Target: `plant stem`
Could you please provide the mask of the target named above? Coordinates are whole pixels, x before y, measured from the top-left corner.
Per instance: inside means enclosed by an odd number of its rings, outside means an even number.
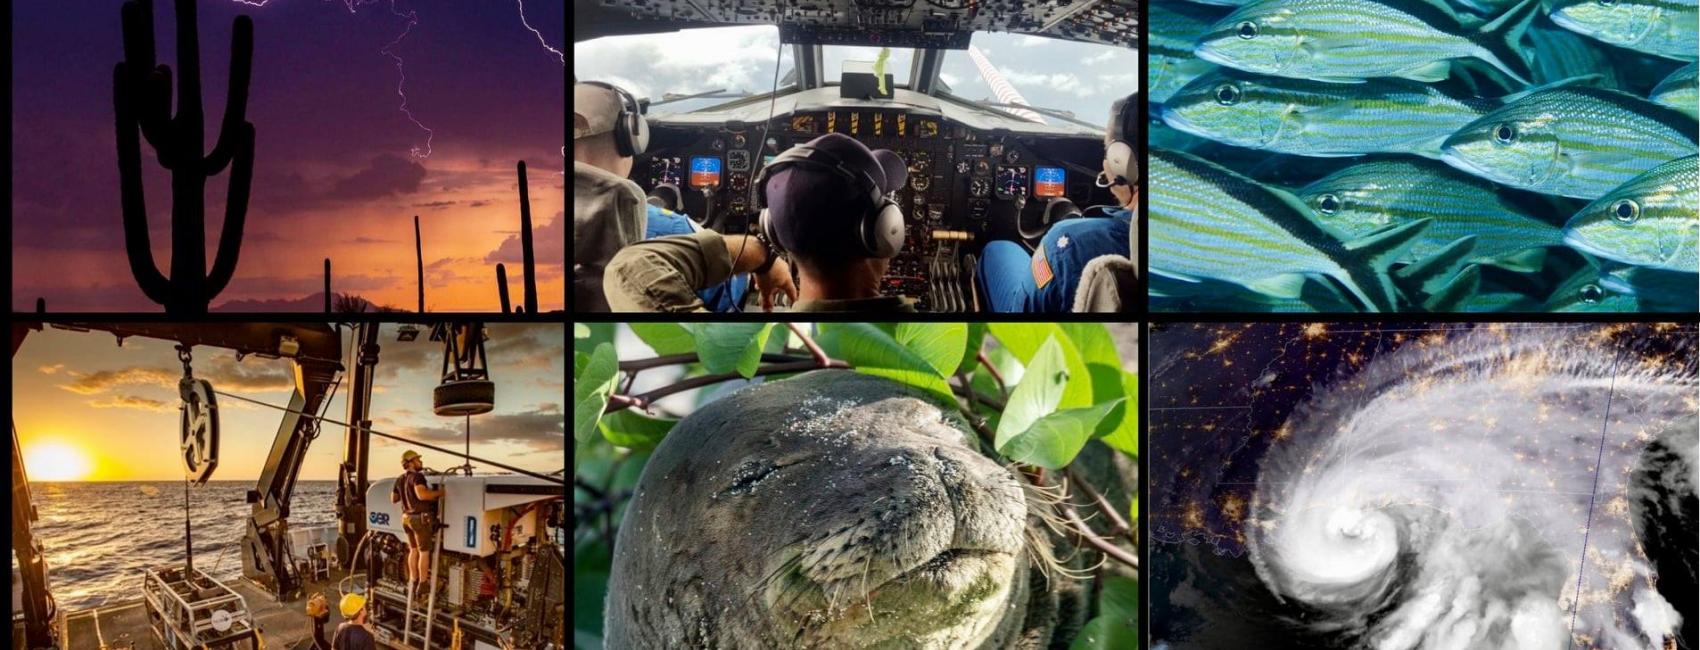
[[[1088,482],[1080,478],[1072,466],[1065,469],[1071,484],[1080,486],[1093,501],[1099,510],[1104,513],[1111,523],[1112,527],[1110,534],[1114,536],[1125,536],[1131,542],[1137,545],[1139,540],[1134,539],[1132,528],[1128,522],[1112,504],[1103,495]]]
[[[828,367],[833,362],[830,358],[797,323],[787,323],[787,327],[798,337],[813,356],[817,363],[823,368]]]
[[[1076,533],[1084,542],[1113,559],[1136,569],[1140,567],[1138,557],[1114,545],[1092,532],[1086,523],[1072,505],[1065,501],[1057,507],[1074,529]]]
[[[636,396],[618,395],[610,395],[609,403],[603,414],[610,413],[632,405],[645,404],[652,404],[662,398],[696,388],[722,382],[746,378],[736,372],[722,373],[688,378]],[[852,369],[851,365],[841,361],[828,359],[825,366],[814,360],[807,360],[770,364],[758,367],[752,375],[757,376],[805,371],[820,368],[833,368]]]

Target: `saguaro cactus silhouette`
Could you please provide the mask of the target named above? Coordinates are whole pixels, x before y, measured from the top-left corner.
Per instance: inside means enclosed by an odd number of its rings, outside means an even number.
[[[175,117],[171,115],[172,72],[168,66],[155,64],[152,0],[129,0],[121,10],[125,57],[114,69],[114,98],[126,248],[132,272],[147,298],[164,306],[168,313],[205,313],[210,301],[228,285],[237,264],[252,179],[255,128],[245,120],[252,60],[253,30],[251,18],[239,15],[234,24],[228,96],[218,141],[210,153],[204,156],[204,118],[202,106],[196,0],[175,0],[177,55],[180,76]],[[160,164],[172,173],[172,253],[169,279],[161,274],[153,260],[142,181],[140,133],[157,152]],[[204,190],[208,177],[221,173],[228,164],[231,170],[225,217],[211,274],[206,271]]]
[[[518,161],[518,186],[520,197],[521,221],[520,234],[522,249],[523,295],[524,311],[528,314],[536,314],[538,309],[535,275],[531,212],[530,208],[526,167],[524,161]]]

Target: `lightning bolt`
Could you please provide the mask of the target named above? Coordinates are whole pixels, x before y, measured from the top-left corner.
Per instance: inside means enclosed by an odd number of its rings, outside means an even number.
[[[528,21],[525,14],[524,0],[516,0],[523,25],[535,35],[544,48],[553,54],[565,65],[565,56],[563,52],[553,47],[548,44],[539,30],[531,26]]]

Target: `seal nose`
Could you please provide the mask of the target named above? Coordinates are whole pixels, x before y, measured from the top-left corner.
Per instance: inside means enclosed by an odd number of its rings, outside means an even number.
[[[1025,495],[1017,479],[1009,470],[984,456],[972,451],[934,447],[933,456],[941,484],[950,500],[956,524],[951,546],[955,549],[1017,553],[1022,547],[1026,513]]]

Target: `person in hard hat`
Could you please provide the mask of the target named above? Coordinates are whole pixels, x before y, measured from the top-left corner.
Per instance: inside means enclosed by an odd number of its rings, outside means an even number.
[[[409,547],[407,566],[411,590],[415,584],[423,587],[430,578],[430,552],[437,525],[434,502],[442,497],[443,493],[440,489],[432,490],[422,472],[423,464],[420,454],[409,449],[402,456],[404,473],[396,482],[392,494],[392,502],[401,504],[403,508],[403,525],[408,537]]]
[[[313,641],[312,650],[330,650],[330,644],[325,637],[324,625],[329,621],[329,610],[327,598],[323,592],[313,594],[308,601],[305,609],[313,624]]]
[[[346,620],[337,629],[332,640],[332,650],[376,650],[375,638],[365,625],[369,617],[366,597],[356,593],[350,593],[342,597],[339,606],[340,612]]]

